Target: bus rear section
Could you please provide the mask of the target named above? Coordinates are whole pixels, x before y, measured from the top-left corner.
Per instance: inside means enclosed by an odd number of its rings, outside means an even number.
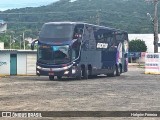
[[[120,76],[121,73],[127,72],[128,62],[127,54],[128,52],[128,36],[127,32],[118,30],[116,29],[100,26],[87,24],[84,28],[84,32],[85,34],[83,38],[84,44],[82,44],[81,54],[81,58],[80,63],[82,65],[82,69],[84,69],[84,71],[89,71],[84,74],[88,74],[88,76],[94,76],[102,74],[104,74],[108,76]]]

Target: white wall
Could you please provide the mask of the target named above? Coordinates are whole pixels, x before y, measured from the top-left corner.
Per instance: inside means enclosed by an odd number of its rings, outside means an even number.
[[[27,54],[27,75],[36,75],[36,62],[37,58],[36,54]]]
[[[10,75],[10,53],[6,53],[0,52],[0,75]]]
[[[147,52],[154,52],[154,45],[153,44],[154,38],[153,34],[130,34],[128,35],[129,37],[129,41],[136,39],[140,39],[144,41],[145,41],[145,42],[147,46]],[[158,52],[160,52],[160,48],[159,46]],[[159,35],[159,41],[160,39],[160,33]],[[159,42],[160,44],[160,41]]]
[[[25,53],[18,53],[17,56],[17,75],[27,75],[27,64],[26,66],[27,59],[26,61],[27,57],[27,54]]]

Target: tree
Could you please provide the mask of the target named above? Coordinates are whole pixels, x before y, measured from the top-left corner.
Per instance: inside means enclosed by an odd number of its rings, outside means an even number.
[[[4,47],[5,49],[9,49],[10,40],[10,36],[5,34],[0,34],[0,42],[4,42]]]
[[[144,41],[139,39],[134,39],[136,40],[131,40],[129,43],[129,52],[146,52],[147,48],[147,47]]]

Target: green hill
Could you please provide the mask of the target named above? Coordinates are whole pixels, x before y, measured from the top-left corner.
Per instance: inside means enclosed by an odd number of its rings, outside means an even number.
[[[2,19],[8,22],[8,29],[11,30],[15,31],[17,33],[21,32],[25,30],[26,32],[27,30],[26,35],[33,37],[35,37],[40,29],[43,23],[47,22],[62,21],[81,21],[94,24],[98,24],[106,26],[113,27],[118,29],[122,29],[127,31],[130,33],[153,33],[153,27],[152,22],[151,22],[149,17],[147,17],[147,13],[150,13],[153,17],[153,9],[154,7],[152,2],[145,2],[145,0],[78,0],[74,2],[70,2],[70,0],[59,0],[61,1],[45,6],[38,7],[34,8],[30,7],[25,8],[8,10],[3,12],[0,12],[0,19]],[[159,10],[159,19],[160,17],[160,8]]]

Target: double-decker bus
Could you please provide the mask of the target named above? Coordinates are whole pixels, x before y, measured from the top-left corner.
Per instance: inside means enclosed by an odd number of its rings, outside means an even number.
[[[127,72],[128,62],[127,54],[128,52],[128,36],[127,32],[118,29],[107,27],[90,24],[81,22],[48,22],[43,25],[38,39],[32,42],[31,48],[33,51],[35,42],[38,41],[37,60],[36,67],[36,71],[37,75],[49,76],[49,80],[54,80],[55,76],[59,79],[65,76],[68,77],[74,77],[78,79],[85,78],[83,79],[88,79],[88,77],[97,75],[104,74],[108,76],[120,76],[120,73]]]

